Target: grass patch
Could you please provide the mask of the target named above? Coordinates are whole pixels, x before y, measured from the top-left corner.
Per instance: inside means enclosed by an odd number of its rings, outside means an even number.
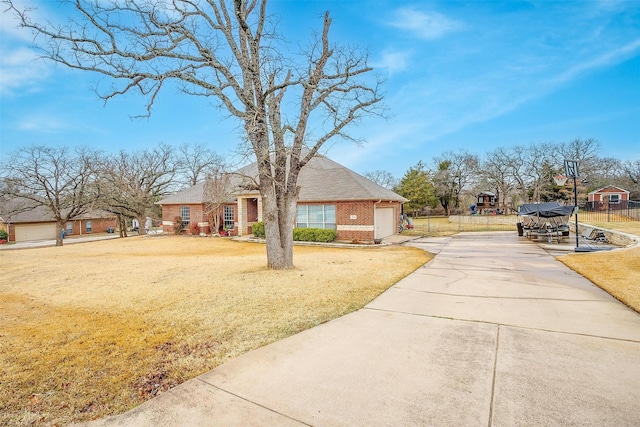
[[[561,262],[588,279],[634,310],[640,313],[640,247],[625,249],[619,249],[614,251],[571,254],[558,257]]]
[[[2,252],[2,274],[0,285],[0,425],[55,425],[89,420],[123,412],[169,388],[209,370],[238,355],[361,308],[393,284],[429,260],[432,255],[411,247],[378,247],[370,249],[344,249],[309,247],[294,247],[295,270],[267,271],[264,245],[231,242],[225,239],[211,239],[171,236],[154,238],[137,237],[49,248]]]
[[[558,257],[557,259],[601,288],[631,308],[640,313],[640,247],[626,248],[612,251],[571,254]],[[597,222],[596,217],[591,218],[587,215],[579,214],[579,221],[598,227],[619,231],[640,237],[640,222]]]

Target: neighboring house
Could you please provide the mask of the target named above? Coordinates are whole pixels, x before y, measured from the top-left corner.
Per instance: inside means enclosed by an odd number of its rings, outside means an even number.
[[[588,200],[589,208],[594,209],[626,209],[628,205],[630,192],[619,187],[613,186],[607,186],[588,193]]]
[[[298,179],[300,190],[296,222],[292,227],[324,228],[337,230],[337,240],[371,242],[375,239],[383,238],[397,233],[403,204],[407,199],[373,182],[337,163],[325,157],[315,156],[302,170]],[[181,216],[184,227],[196,222],[202,232],[209,233],[213,222],[207,213],[204,182],[157,202],[162,208],[163,227],[165,232],[172,232],[174,225],[174,218]],[[221,228],[228,229],[230,234],[239,236],[252,234],[252,224],[262,220],[262,201],[258,190],[237,187],[234,197],[222,208]],[[234,176],[257,177],[257,169],[255,163],[235,172]],[[235,179],[235,185],[239,185],[240,179]]]
[[[35,208],[15,213],[6,213],[11,211],[7,205],[0,208],[0,221],[2,228],[7,231],[9,238],[9,242],[15,242],[56,239],[56,222],[50,210],[43,206],[39,206]],[[115,228],[116,224],[115,216],[109,213],[98,211],[93,211],[66,223],[64,230],[66,235],[82,235],[100,232],[106,232],[109,227]]]

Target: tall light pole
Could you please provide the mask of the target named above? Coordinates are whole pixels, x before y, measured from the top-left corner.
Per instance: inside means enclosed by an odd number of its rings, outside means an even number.
[[[579,245],[578,215],[577,189],[577,178],[579,175],[578,166],[578,162],[574,160],[564,160],[565,170],[565,176],[573,178],[574,192],[574,205],[575,223],[576,249],[578,249]]]

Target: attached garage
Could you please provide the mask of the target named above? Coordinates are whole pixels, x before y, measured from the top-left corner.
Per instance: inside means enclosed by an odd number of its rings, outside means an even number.
[[[395,208],[391,207],[377,207],[375,210],[375,217],[374,221],[375,225],[375,238],[378,239],[384,238],[389,236],[395,234]]]
[[[40,224],[15,224],[15,238],[16,242],[40,240],[56,239],[56,223],[42,223]]]

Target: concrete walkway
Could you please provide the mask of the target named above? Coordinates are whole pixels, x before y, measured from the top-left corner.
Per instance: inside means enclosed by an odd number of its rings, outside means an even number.
[[[640,426],[640,316],[554,259],[536,244],[518,237],[514,232],[464,233],[452,237],[416,239],[406,243],[438,253],[435,259],[398,283],[363,309],[239,357],[218,368],[173,389],[123,415],[92,422],[91,426],[302,426],[618,426]]]
[[[50,239],[48,240],[41,240],[29,241],[0,245],[0,251],[7,250],[14,250],[47,247],[54,247],[56,243],[56,239]],[[95,234],[89,234],[81,236],[70,236],[64,239],[63,245],[82,243],[119,238],[119,234],[107,233],[99,233]]]

